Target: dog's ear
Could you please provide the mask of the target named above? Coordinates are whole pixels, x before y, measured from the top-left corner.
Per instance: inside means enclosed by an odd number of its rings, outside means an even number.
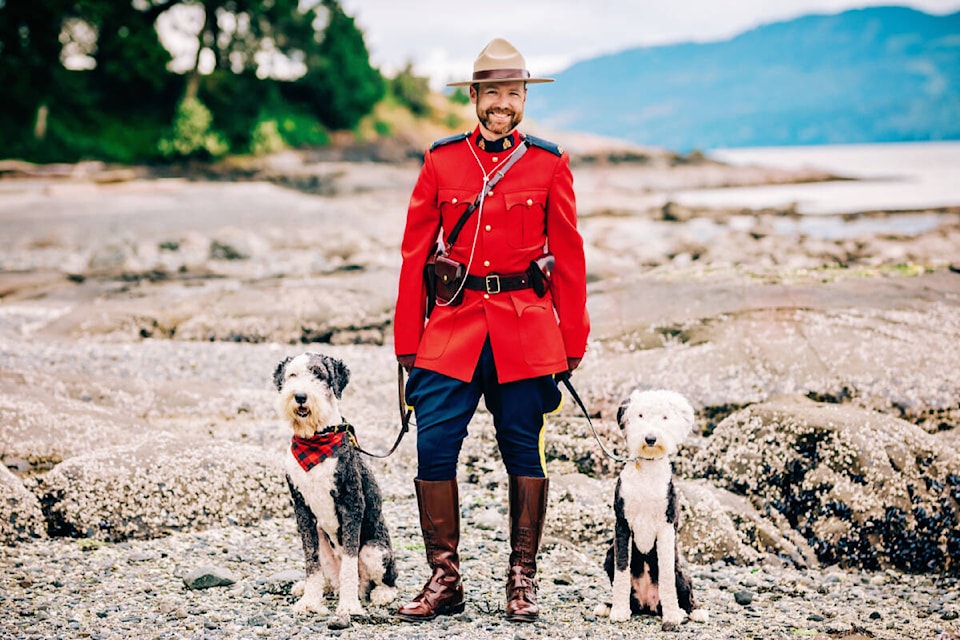
[[[331,359],[330,365],[331,371],[331,376],[330,383],[337,398],[341,398],[342,392],[349,382],[350,374],[349,368],[340,359]]]
[[[665,399],[676,417],[680,419],[687,428],[688,433],[692,430],[695,424],[695,411],[686,397],[680,393],[671,391],[666,393]]]
[[[311,359],[310,368],[314,375],[320,379],[325,380],[334,393],[336,398],[340,399],[343,391],[349,381],[350,372],[346,365],[339,359],[324,354],[314,353],[310,353]]]
[[[620,429],[622,430],[626,427],[624,422],[626,411],[630,403],[630,399],[629,397],[621,403],[618,408],[617,413],[617,423]]]
[[[677,411],[687,425],[689,429],[693,429],[695,422],[695,411],[690,403],[685,396],[678,394],[677,403]]]
[[[287,357],[278,364],[273,375],[273,382],[278,392],[282,387],[284,379],[286,366],[293,358],[291,357]]]

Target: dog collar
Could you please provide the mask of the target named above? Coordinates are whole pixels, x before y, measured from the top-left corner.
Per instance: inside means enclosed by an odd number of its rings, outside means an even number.
[[[291,441],[291,451],[294,457],[303,469],[308,472],[315,466],[335,455],[341,447],[353,444],[352,429],[348,423],[344,422],[340,424],[326,428],[310,437],[304,438],[294,435]]]

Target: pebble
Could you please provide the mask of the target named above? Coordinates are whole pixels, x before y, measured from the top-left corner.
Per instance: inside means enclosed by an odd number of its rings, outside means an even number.
[[[466,613],[417,624],[402,623],[393,617],[394,608],[417,593],[427,574],[411,497],[384,503],[389,522],[396,522],[394,544],[400,568],[398,603],[380,608],[365,602],[365,615],[349,617],[297,614],[288,586],[303,576],[302,551],[293,518],[266,520],[256,526],[219,528],[200,532],[174,534],[161,539],[128,541],[125,547],[107,543],[85,552],[81,540],[53,539],[0,548],[0,608],[16,615],[0,616],[0,638],[96,637],[101,639],[201,637],[207,639],[333,637],[348,640],[376,637],[397,640],[446,638],[460,640],[643,640],[663,637],[658,619],[639,616],[620,624],[592,614],[597,603],[610,598],[610,586],[602,567],[603,549],[547,538],[542,546],[539,562],[541,621],[523,627],[503,620],[502,572],[497,564],[506,562],[507,546],[490,530],[464,527],[462,540],[464,583],[468,600]],[[841,573],[836,597],[809,599],[817,584],[838,584],[820,573],[780,567],[747,567],[715,563],[688,566],[699,606],[710,615],[707,624],[688,621],[668,636],[673,640],[758,638],[784,640],[800,637],[844,637],[856,633],[867,637],[911,640],[960,639],[956,608],[957,582],[928,576],[891,574],[879,585],[869,573]],[[199,581],[228,578],[220,587],[190,588],[185,577],[195,575]],[[150,584],[150,592],[130,585]],[[333,613],[337,605],[331,598],[327,605]]]
[[[237,582],[238,578],[228,569],[216,566],[205,566],[194,570],[184,576],[183,581],[188,589],[205,589],[215,587],[232,585]]]

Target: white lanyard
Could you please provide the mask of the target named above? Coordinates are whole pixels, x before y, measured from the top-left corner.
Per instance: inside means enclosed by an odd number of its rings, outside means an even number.
[[[498,167],[495,167],[488,172],[485,171],[481,162],[473,147],[474,146],[469,136],[465,140],[478,165],[482,174],[483,183],[479,198],[479,202],[477,208],[477,221],[468,261],[465,269],[464,276],[456,293],[449,301],[445,303],[438,299],[435,303],[439,306],[449,306],[454,300],[458,298],[464,287],[473,263],[478,236],[482,223],[483,206],[487,192],[487,186],[491,177],[496,171]],[[505,164],[509,159],[522,145],[516,145],[515,147],[499,166]]]

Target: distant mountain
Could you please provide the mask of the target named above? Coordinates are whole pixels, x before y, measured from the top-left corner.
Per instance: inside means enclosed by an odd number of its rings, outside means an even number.
[[[527,114],[545,127],[599,134],[680,151],[732,147],[960,139],[960,12],[940,17],[904,7],[876,7],[848,11],[834,15],[810,15],[753,29],[727,41],[637,48],[580,62],[555,75],[557,83],[534,86],[528,95]]]

